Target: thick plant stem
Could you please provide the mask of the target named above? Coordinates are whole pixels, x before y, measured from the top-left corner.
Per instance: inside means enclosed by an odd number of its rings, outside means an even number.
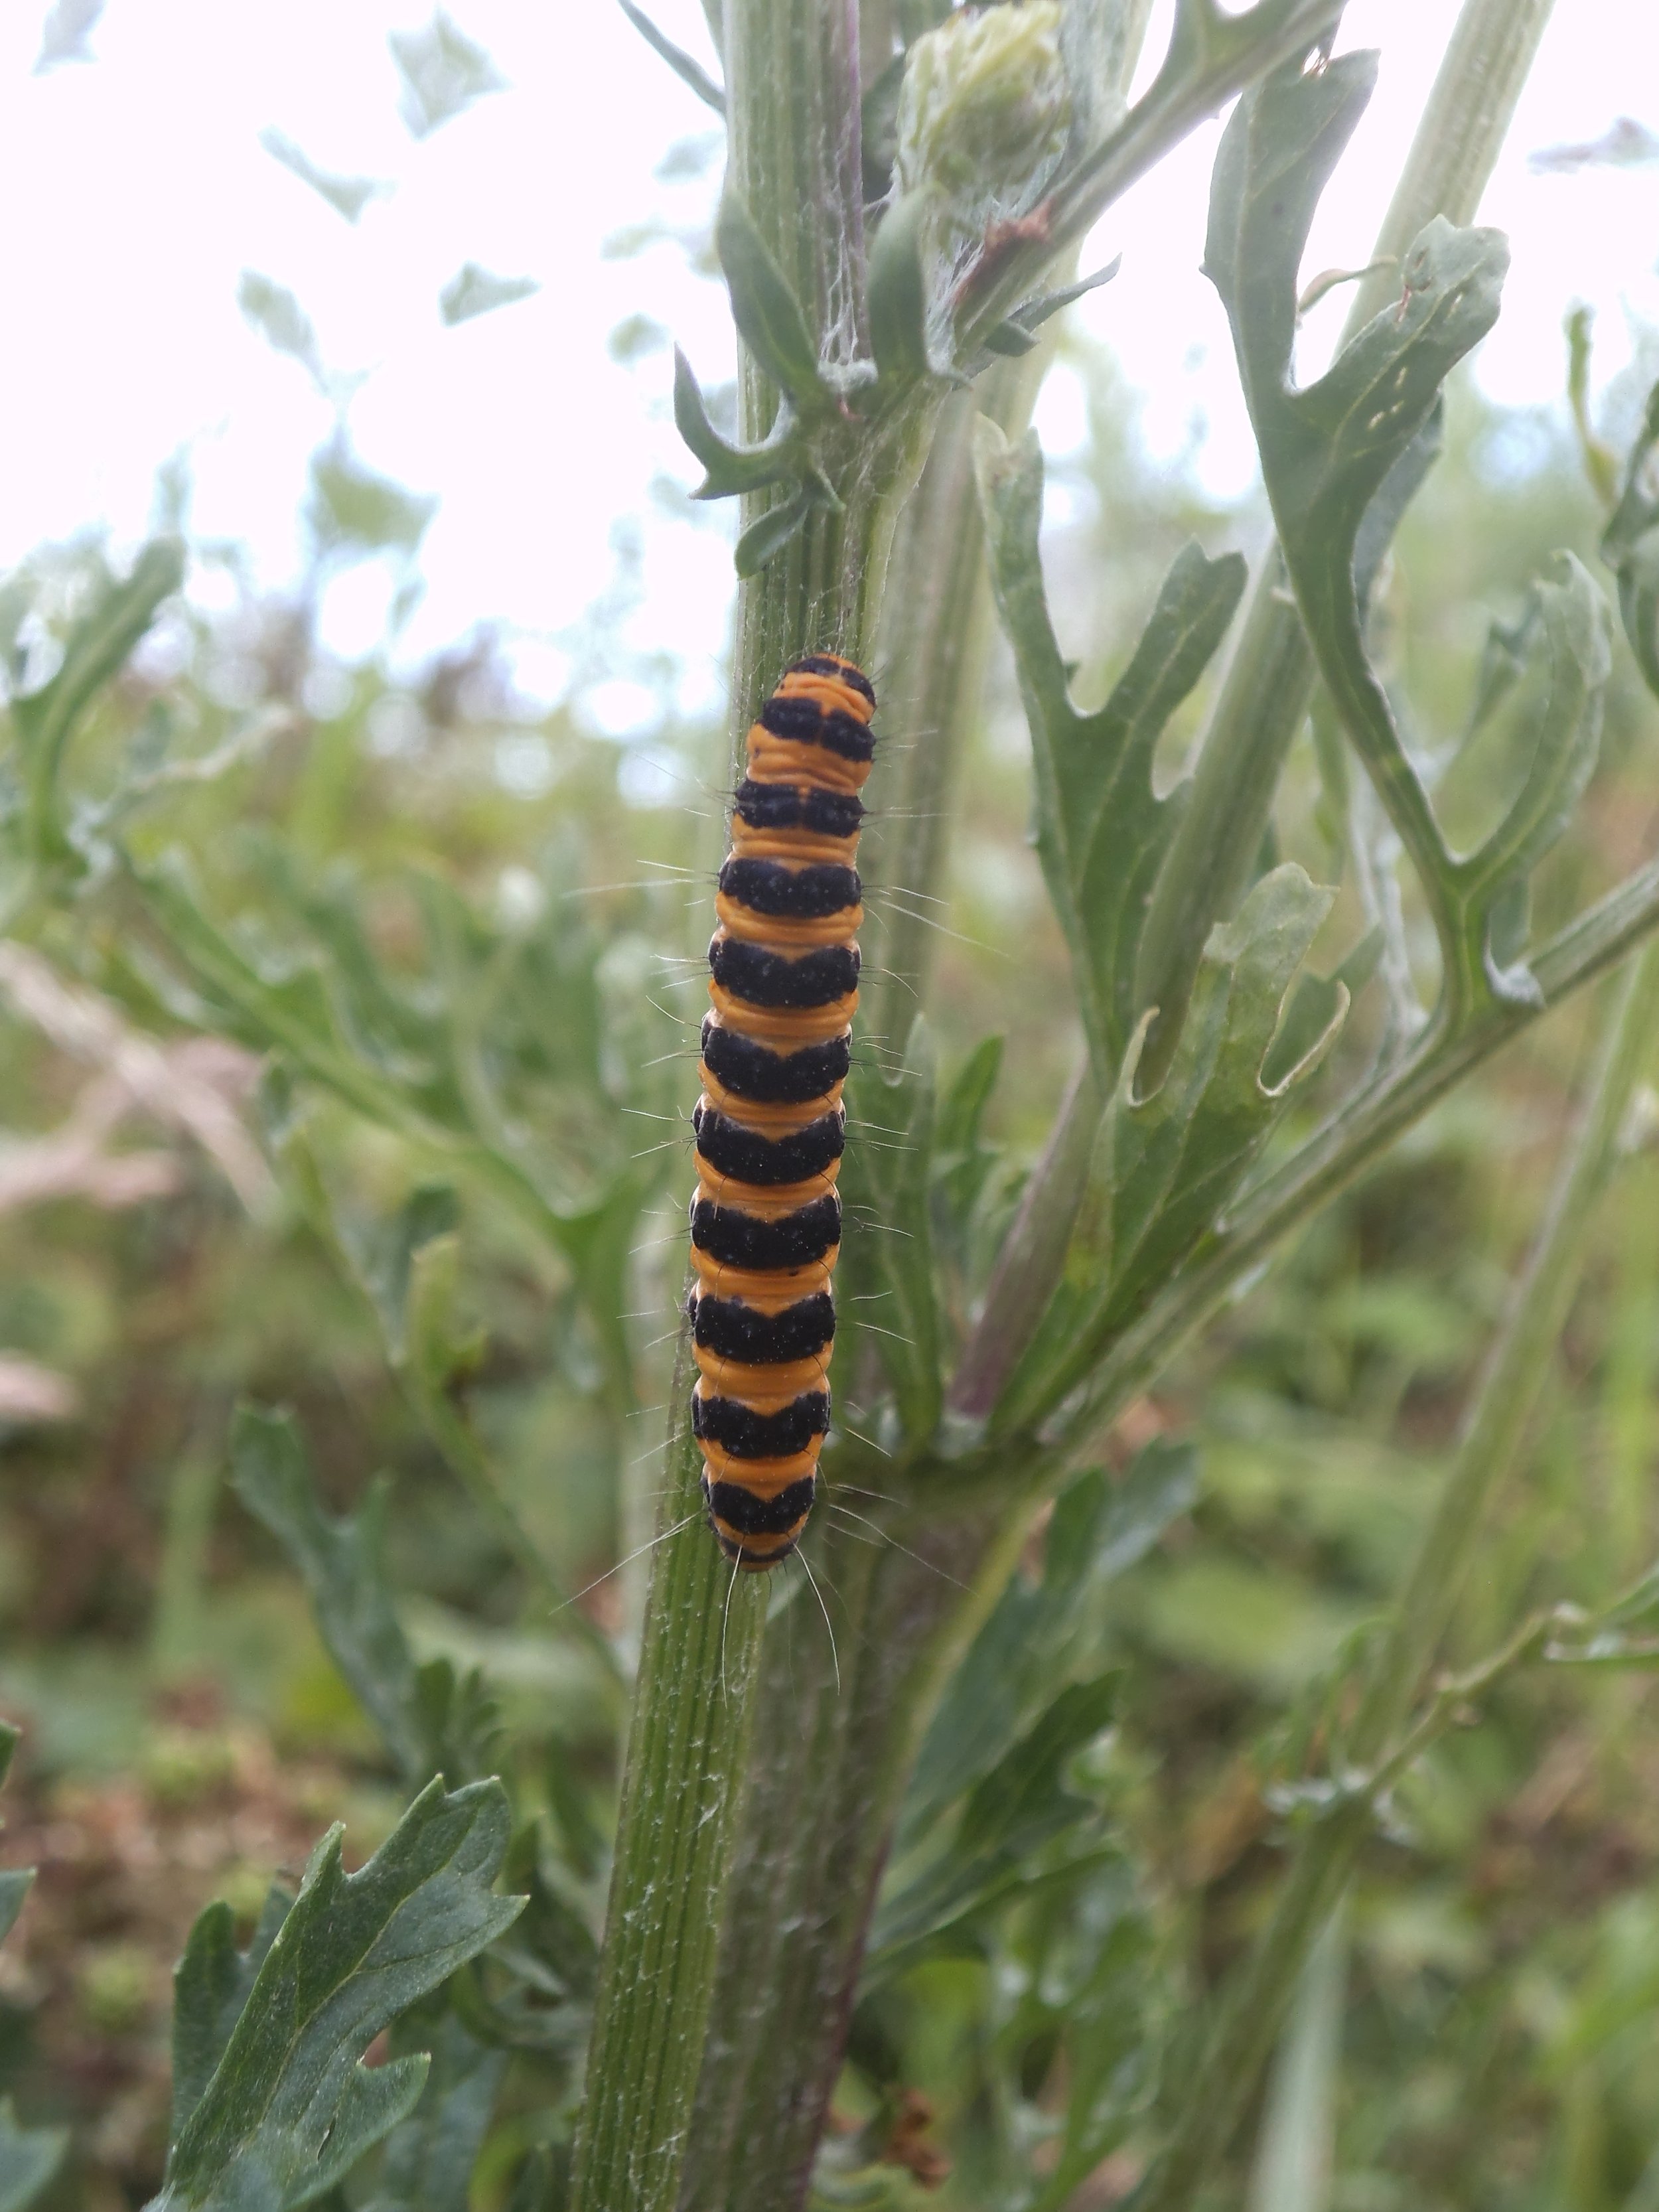
[[[1138,984],[1139,1002],[1161,1009],[1141,1063],[1143,1085],[1154,1084],[1169,1063],[1209,928],[1234,908],[1249,884],[1286,755],[1308,710],[1315,678],[1313,659],[1276,544],[1263,560],[1200,756],[1191,799],[1156,886],[1142,945]],[[1359,283],[1342,337],[1345,343],[1398,292],[1398,264],[1418,232],[1437,214],[1459,224],[1471,222],[1498,155],[1553,5],[1553,0],[1465,0],[1374,251],[1372,270]]]
[[[1620,1129],[1648,1055],[1659,1010],[1659,947],[1638,955],[1619,987],[1583,1107],[1565,1152],[1541,1226],[1479,1384],[1441,1499],[1392,1614],[1345,1749],[1345,1765],[1362,1773],[1386,1758],[1424,1691],[1441,1641],[1473,1565],[1496,1490],[1516,1465],[1575,1290],[1593,1206],[1615,1161]],[[1225,2002],[1218,2030],[1191,2087],[1175,2140],[1135,2201],[1135,2212],[1188,2212],[1225,2152],[1272,2049],[1279,2021],[1314,1944],[1339,1903],[1374,1820],[1370,1795],[1357,1790],[1307,1832],[1297,1846],[1271,1923]]]
[[[750,1731],[769,1578],[733,1574],[700,1522],[699,1460],[685,1415],[690,1361],[682,1359],[669,1452],[673,1475],[646,1606],[644,1644],[629,1741],[572,2201],[578,2212],[665,2212],[678,2202],[714,1979],[732,1809]],[[855,12],[845,4],[805,9],[787,0],[729,0],[723,39],[731,132],[730,175],[812,319],[823,357],[848,359],[860,339],[861,205]],[[733,687],[733,753],[759,702],[789,659],[824,645],[865,655],[918,416],[849,466],[839,508],[827,509],[741,593]],[[775,401],[751,362],[744,361],[739,396],[745,434],[763,433]]]
[[[669,1447],[673,1479],[665,1508],[665,1535],[654,1555],[633,1717],[571,2199],[575,2212],[670,2212],[675,2204],[712,1989],[719,1929],[710,1901],[719,1898],[738,1777],[742,1771],[766,1599],[755,1577],[733,1577],[702,1523],[698,1485],[701,1464],[684,1411]]]

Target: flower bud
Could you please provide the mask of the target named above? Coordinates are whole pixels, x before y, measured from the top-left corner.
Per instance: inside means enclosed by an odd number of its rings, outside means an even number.
[[[896,168],[902,193],[927,190],[947,203],[951,215],[967,228],[982,221],[987,213],[1017,214],[1033,204],[1063,155],[1071,119],[1071,100],[1062,58],[1059,0],[1024,0],[1024,3],[961,9],[915,42],[907,58],[897,121]]]

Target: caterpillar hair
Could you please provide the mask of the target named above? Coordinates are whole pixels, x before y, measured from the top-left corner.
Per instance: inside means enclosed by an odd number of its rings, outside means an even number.
[[[860,795],[873,760],[874,690],[854,663],[828,653],[804,657],[788,668],[748,732],[746,775],[735,793],[729,853],[718,878],[715,931],[708,950],[711,1010],[702,1025],[702,1095],[693,1116],[698,1181],[690,1209],[694,1283],[687,1303],[698,1376],[692,1399],[693,1429],[704,1460],[702,1490],[709,1522],[724,1553],[741,1571],[767,1571],[794,1552],[814,1503],[818,1457],[830,1419],[828,1369],[836,1325],[831,1284],[842,1230],[837,1182],[847,1124],[842,1100],[858,990],[862,889],[854,863],[864,808]]]

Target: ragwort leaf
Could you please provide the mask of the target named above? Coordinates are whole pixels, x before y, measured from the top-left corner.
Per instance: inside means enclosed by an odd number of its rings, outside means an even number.
[[[68,2147],[70,2136],[68,2129],[25,2127],[17,2123],[10,2098],[0,2100],[0,2212],[25,2212],[56,2175]]]
[[[864,1974],[866,1988],[900,1974],[936,1949],[957,1947],[970,1922],[1032,1881],[1032,1861],[1075,1830],[1098,1830],[1097,1808],[1065,1786],[1065,1770],[1073,1756],[1106,1729],[1115,1716],[1120,1676],[1115,1673],[1067,1686],[970,1792],[951,1840],[883,1901],[878,1911]],[[1118,1856],[1097,1833],[1090,1856],[1094,1860]],[[1066,1863],[1073,1872],[1080,1863],[1073,1855]]]
[[[467,2194],[477,2155],[489,2125],[509,2054],[479,2042],[440,1998],[399,2021],[392,2035],[393,2051],[401,2057],[421,2045],[429,2046],[431,2063],[422,2095],[412,2112],[387,2137],[376,2191],[365,2212],[466,2212]]]
[[[307,1454],[292,1418],[240,1407],[231,1431],[232,1482],[242,1501],[279,1539],[302,1577],[324,1643],[397,1765],[411,1785],[424,1783],[435,1771],[476,1778],[494,1764],[495,1707],[476,1669],[460,1677],[445,1657],[417,1664],[398,1619],[384,1558],[389,1491],[383,1480],[371,1486],[356,1516],[334,1520],[324,1514],[317,1498]]]
[[[1659,386],[1656,383],[1648,398],[1642,430],[1630,454],[1622,494],[1601,540],[1601,551],[1617,575],[1621,619],[1628,641],[1649,689],[1659,697],[1659,501],[1650,488],[1650,461],[1659,440]]]
[[[234,1914],[223,1899],[210,1904],[195,1920],[173,1977],[173,2087],[170,2137],[176,2139],[198,2106],[224,2053],[265,1957],[294,1901],[294,1893],[280,1882],[273,1882],[247,1951],[239,1953],[234,1943]]]
[[[703,501],[758,489],[791,477],[797,471],[796,417],[786,394],[765,441],[752,448],[738,446],[723,438],[711,422],[696,379],[683,351],[675,348],[674,417],[683,440],[706,471],[705,480],[691,495]]]
[[[730,294],[733,320],[758,365],[777,386],[804,408],[821,404],[825,395],[820,378],[817,349],[799,301],[741,198],[728,185],[716,220],[715,243]]]
[[[1043,1572],[1038,1582],[1011,1577],[951,1680],[923,1741],[901,1815],[900,1847],[922,1833],[941,1812],[999,1763],[1094,1643],[1100,1600],[1106,1589],[1149,1552],[1168,1528],[1195,1503],[1198,1492],[1196,1456],[1191,1446],[1158,1437],[1146,1446],[1121,1479],[1091,1468],[1060,1492],[1043,1540]]]
[[[404,2056],[371,2071],[361,2061],[374,2037],[511,1925],[521,1902],[490,1893],[507,1846],[509,1821],[505,1794],[497,1782],[473,1784],[450,1795],[436,1779],[412,1803],[389,1838],[356,1875],[343,1873],[337,1826],[317,1846],[296,1899],[266,1954],[216,2068],[172,2148],[155,2212],[284,2212],[326,2195],[368,2149],[407,2117],[421,2093],[428,2066],[424,2056]]]
[[[1441,947],[1443,1005],[1455,1023],[1490,997],[1530,1001],[1537,989],[1526,969],[1511,959],[1525,876],[1565,823],[1568,793],[1595,740],[1581,714],[1542,720],[1525,804],[1478,855],[1461,861],[1449,852],[1364,645],[1364,600],[1387,534],[1419,476],[1445,377],[1496,321],[1509,250],[1500,233],[1431,221],[1404,257],[1401,299],[1358,331],[1323,377],[1303,390],[1292,385],[1298,267],[1319,194],[1368,101],[1376,76],[1375,56],[1352,53],[1312,73],[1284,70],[1245,94],[1226,130],[1215,168],[1206,264],[1227,311],[1282,549],[1322,676],[1424,885]],[[1579,658],[1589,686],[1599,692],[1595,645],[1583,638]]]
[[[976,457],[994,590],[1013,650],[1032,741],[1036,789],[1036,843],[1049,892],[1067,939],[1085,1028],[1103,1085],[1113,1081],[1142,1008],[1136,1003],[1136,957],[1148,899],[1185,796],[1182,786],[1162,800],[1153,793],[1152,763],[1158,740],[1170,714],[1193,689],[1226,630],[1246,580],[1246,564],[1234,553],[1212,562],[1193,544],[1179,554],[1131,663],[1099,711],[1086,717],[1077,713],[1046,604],[1038,546],[1043,471],[1035,433],[1013,449],[983,417],[976,426]]]
[[[1333,901],[1333,892],[1314,885],[1298,866],[1286,863],[1257,881],[1234,920],[1212,929],[1170,1070],[1152,1097],[1134,1096],[1139,1030],[1103,1116],[1058,1285],[995,1412],[997,1425],[1035,1423],[1084,1377],[1100,1350],[1214,1229],[1297,1085],[1311,1074],[1346,1012],[1347,994],[1340,994],[1327,1030],[1270,1090],[1262,1077],[1298,969]]]
[[[322,1513],[304,1445],[293,1417],[244,1405],[237,1407],[231,1434],[231,1482],[245,1505],[278,1538],[302,1577],[325,1644],[402,1771],[422,1781],[430,1773],[426,1745],[416,1725],[416,1666],[393,1607],[383,1555],[389,1492],[384,1481],[372,1485],[357,1515],[337,1521]]]
[[[151,624],[161,603],[179,589],[184,576],[183,549],[173,539],[156,539],[143,547],[125,579],[107,580],[90,610],[76,623],[65,641],[63,659],[52,678],[39,690],[11,702],[11,717],[22,760],[32,850],[38,860],[60,860],[69,857],[58,785],[65,750],[80,722],[106,684],[117,674]]]

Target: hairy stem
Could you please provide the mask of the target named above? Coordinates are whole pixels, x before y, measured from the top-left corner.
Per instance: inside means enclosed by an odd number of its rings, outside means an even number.
[[[1587,1097],[1565,1152],[1542,1224],[1481,1377],[1438,1505],[1396,1604],[1346,1748],[1346,1765],[1362,1771],[1382,1761],[1426,1685],[1437,1649],[1474,1559],[1496,1489],[1516,1466],[1575,1289],[1593,1206],[1615,1160],[1618,1135],[1659,1018],[1659,951],[1649,946],[1630,968],[1607,1023]],[[1340,1899],[1373,1822],[1370,1795],[1358,1791],[1305,1832],[1297,1848],[1272,1920],[1224,2003],[1216,2033],[1188,2094],[1177,2133],[1135,2203],[1135,2212],[1188,2212],[1224,2155],[1255,2089],[1284,2012],[1314,1945]]]

